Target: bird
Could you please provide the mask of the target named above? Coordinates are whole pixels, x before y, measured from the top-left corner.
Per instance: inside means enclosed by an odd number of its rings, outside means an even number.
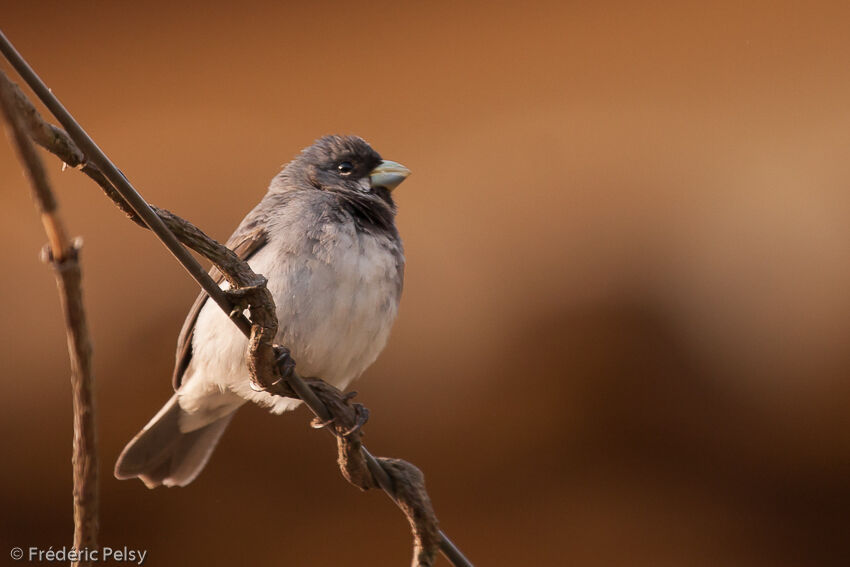
[[[287,348],[301,376],[318,377],[343,390],[371,365],[385,346],[396,317],[403,286],[405,260],[402,242],[395,223],[397,209],[392,193],[411,173],[401,164],[384,159],[361,137],[345,135],[324,136],[302,151],[273,178],[262,200],[245,217],[225,244],[263,276],[275,301],[279,328],[274,342]],[[301,401],[253,389],[245,358],[247,339],[219,307],[203,291],[194,303],[179,334],[173,380],[174,394],[123,450],[116,462],[114,473],[118,479],[139,478],[148,488],[184,486],[192,482],[207,464],[214,449],[238,408],[251,401],[277,414],[295,409]],[[215,267],[210,272],[224,290],[229,287]]]

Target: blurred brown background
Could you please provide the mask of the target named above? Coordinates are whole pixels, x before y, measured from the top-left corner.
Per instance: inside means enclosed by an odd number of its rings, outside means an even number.
[[[71,111],[150,201],[184,216],[222,240],[260,197],[279,166],[321,134],[357,133],[416,173],[397,193],[408,264],[402,309],[387,350],[355,387],[372,413],[366,440],[377,454],[407,458],[422,468],[444,529],[478,565],[829,566],[850,562],[850,58],[847,3],[588,3],[376,4],[315,2],[289,6],[101,2],[7,4],[0,25]],[[103,544],[149,549],[148,565],[406,565],[410,554],[408,528],[399,512],[379,493],[360,494],[339,476],[328,436],[309,429],[306,410],[277,418],[252,407],[241,411],[204,473],[187,489],[147,491],[139,482],[116,482],[110,472],[121,447],[168,398],[175,337],[197,289],[154,237],[126,221],[86,178],[46,160],[72,233],[85,236],[84,277],[95,347],[101,450]],[[13,545],[67,546],[71,537],[70,406],[67,357],[53,276],[36,258],[44,238],[12,150],[4,142],[0,157],[0,237],[3,241],[2,406],[0,413],[0,557]]]

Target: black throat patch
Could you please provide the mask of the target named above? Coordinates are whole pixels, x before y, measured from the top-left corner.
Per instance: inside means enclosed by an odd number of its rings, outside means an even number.
[[[397,239],[397,230],[394,223],[395,208],[387,190],[379,187],[373,195],[365,195],[348,192],[333,192],[339,207],[353,219],[358,230],[374,234],[383,234]],[[387,194],[382,196],[381,192]]]

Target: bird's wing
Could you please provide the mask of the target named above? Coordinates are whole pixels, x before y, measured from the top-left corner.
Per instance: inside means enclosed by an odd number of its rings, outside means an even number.
[[[173,386],[176,391],[181,385],[184,373],[190,362],[192,355],[192,340],[194,328],[198,316],[208,297],[207,292],[201,292],[190,309],[178,338],[176,357],[176,362],[173,375]],[[244,222],[242,226],[231,237],[225,245],[243,260],[247,260],[267,243],[268,237],[266,232],[258,223]],[[209,273],[218,285],[225,279],[218,268],[212,267]]]

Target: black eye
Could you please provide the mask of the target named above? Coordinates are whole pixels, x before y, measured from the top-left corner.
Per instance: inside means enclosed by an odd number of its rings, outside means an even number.
[[[344,161],[339,163],[337,167],[338,171],[341,175],[348,175],[355,169],[352,163],[348,161]]]

